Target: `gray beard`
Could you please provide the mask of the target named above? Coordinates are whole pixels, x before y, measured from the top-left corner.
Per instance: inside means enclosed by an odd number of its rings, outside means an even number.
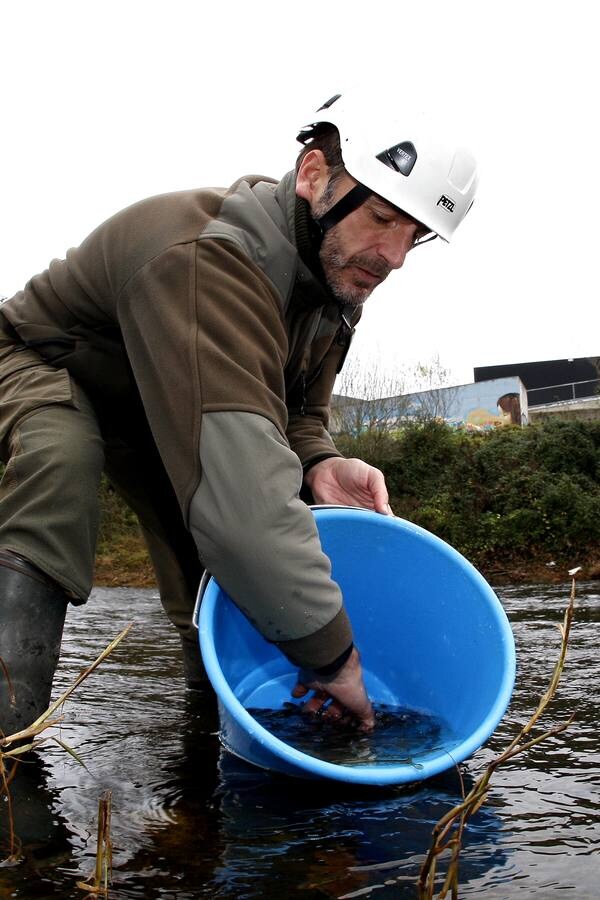
[[[349,283],[344,281],[343,272],[346,266],[351,265],[362,267],[378,277],[381,283],[389,274],[392,269],[379,257],[375,257],[364,254],[356,254],[350,257],[345,257],[339,248],[335,225],[324,237],[319,256],[329,289],[339,302],[354,306],[360,306],[365,302],[378,285],[370,283],[361,286],[359,278],[356,283]]]
[[[362,254],[357,254],[348,258],[343,255],[339,243],[338,225],[334,225],[324,236],[319,254],[321,264],[329,290],[340,303],[357,307],[362,305],[368,298],[376,286],[368,285],[362,287],[358,284],[354,285],[345,283],[343,277],[343,270],[349,264],[355,263],[362,266],[380,277],[382,282],[392,270],[379,258],[375,258]],[[322,196],[311,212],[313,219],[317,222],[333,206],[333,186],[330,181]]]
[[[337,300],[345,305],[359,306],[363,304],[371,292],[356,286],[346,284],[343,280],[342,275],[343,267],[346,261],[340,252],[335,239],[334,228],[324,238],[319,255],[322,268],[330,291]]]

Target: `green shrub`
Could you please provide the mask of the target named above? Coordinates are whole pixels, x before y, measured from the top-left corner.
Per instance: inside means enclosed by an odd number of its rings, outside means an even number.
[[[342,452],[362,457],[385,472],[394,513],[428,529],[450,543],[479,565],[506,557],[530,558],[536,554],[558,557],[572,555],[573,551],[597,550],[600,545],[600,423],[553,421],[524,428],[507,426],[487,432],[468,433],[437,422],[410,425],[391,436],[386,434],[380,441],[345,438]],[[370,454],[371,447],[377,447],[377,453]]]

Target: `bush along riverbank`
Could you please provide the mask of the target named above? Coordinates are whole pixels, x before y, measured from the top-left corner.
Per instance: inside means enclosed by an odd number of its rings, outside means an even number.
[[[124,586],[151,587],[156,583],[153,569],[145,543],[142,537],[137,518],[111,486],[107,480],[103,478],[100,490],[101,520],[97,550],[94,582],[98,585],[116,587]]]
[[[397,433],[369,432],[353,438],[341,435],[336,441],[344,455],[361,457],[384,471],[389,486],[394,513],[435,533],[465,555],[493,585],[511,582],[569,582],[568,569],[582,565],[581,578],[600,578],[600,423],[552,422],[522,428],[506,426],[489,432],[467,433],[436,422],[409,425]],[[95,582],[99,584],[153,586],[155,577],[135,518],[106,482],[100,491],[103,511]]]
[[[371,432],[355,437],[339,437],[338,445],[343,454],[361,457],[382,469],[386,475],[394,513],[435,533],[465,555],[492,583],[550,581],[568,581],[568,568],[582,565],[581,578],[600,578],[600,423],[555,421],[524,427],[503,426],[492,431],[473,433],[454,429],[445,424],[432,421],[411,425],[394,434]]]

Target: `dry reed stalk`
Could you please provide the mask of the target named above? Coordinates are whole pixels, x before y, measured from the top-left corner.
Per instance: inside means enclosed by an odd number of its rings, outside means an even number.
[[[112,806],[112,795],[108,789],[99,799],[97,843],[95,870],[88,882],[77,882],[77,887],[88,892],[86,900],[100,896],[108,898],[108,891],[112,873],[112,847],[110,833]]]
[[[9,834],[8,835],[8,861],[16,859],[20,842],[15,834],[9,786],[21,757],[50,739],[54,741],[82,765],[84,764],[77,754],[61,740],[52,735],[36,740],[39,735],[62,722],[63,716],[51,718],[53,714],[71,695],[84,680],[97,668],[128,634],[133,624],[131,622],[99,655],[90,666],[83,670],[72,685],[39,717],[29,727],[10,735],[4,736],[0,734],[0,798],[6,797]],[[10,748],[17,741],[17,746]],[[12,764],[9,771],[8,764]]]
[[[549,686],[532,716],[504,751],[491,762],[466,796],[461,803],[444,815],[433,828],[431,845],[421,869],[417,884],[419,900],[434,900],[438,858],[446,851],[451,851],[445,878],[438,896],[439,900],[444,900],[450,892],[452,900],[458,898],[460,852],[462,847],[462,836],[469,818],[477,812],[486,800],[489,783],[494,772],[502,764],[545,740],[566,730],[574,718],[574,714],[564,723],[537,736],[524,741],[540,718],[555,695],[564,667],[573,617],[575,594],[575,577],[573,577],[570,597],[563,622],[559,627],[561,634],[561,648]],[[568,572],[574,576],[578,569]]]
[[[15,833],[11,795],[9,789],[9,785],[13,778],[18,764],[18,761],[13,761],[11,770],[9,772],[0,753],[0,799],[4,796],[6,799],[6,811],[8,822],[8,856],[2,861],[8,864],[18,861],[20,842]],[[3,849],[0,845],[0,853]]]
[[[89,667],[82,671],[73,684],[40,716],[29,726],[14,734],[0,737],[0,758],[13,758],[22,755],[41,743],[41,742],[26,744],[22,743],[30,740],[34,741],[37,735],[62,721],[62,717],[52,720],[51,716],[68,698],[87,677],[99,666],[124,638],[129,632],[134,623],[130,623],[99,655]],[[20,745],[12,749],[3,749],[16,742]]]

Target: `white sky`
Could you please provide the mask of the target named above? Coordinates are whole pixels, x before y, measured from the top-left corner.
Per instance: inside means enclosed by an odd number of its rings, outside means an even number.
[[[160,192],[209,185],[227,185],[250,171],[278,177],[294,165],[297,126],[325,99],[364,78],[397,85],[398,107],[409,95],[450,109],[480,163],[481,181],[476,203],[450,247],[437,242],[416,251],[368,301],[352,352],[368,365],[377,359],[389,367],[428,361],[437,355],[457,383],[472,381],[472,366],[600,354],[599,311],[594,240],[600,202],[598,115],[600,71],[595,5],[591,0],[502,0],[415,0],[411,3],[303,2],[167,0],[21,0],[1,5],[0,24],[2,137],[0,155],[0,293],[8,296],[112,213],[136,200]]]

